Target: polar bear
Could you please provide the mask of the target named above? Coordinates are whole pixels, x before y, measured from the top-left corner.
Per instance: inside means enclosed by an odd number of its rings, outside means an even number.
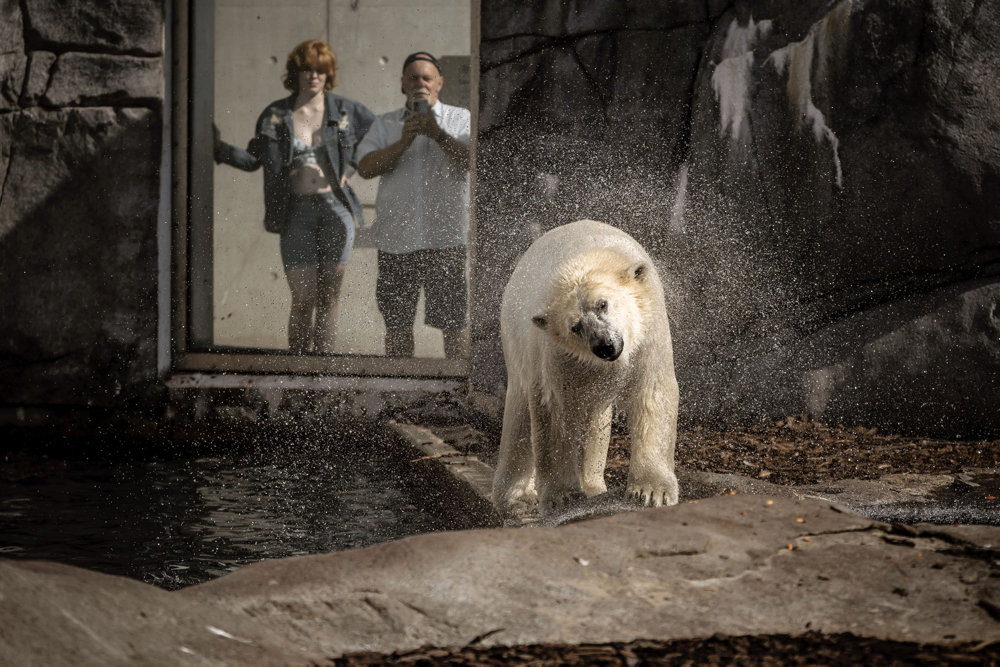
[[[604,473],[614,404],[627,413],[631,455],[626,494],[644,504],[653,506],[677,504],[678,486],[674,470],[678,393],[673,362],[671,338],[662,285],[649,255],[630,235],[604,223],[582,219],[553,229],[536,240],[519,260],[504,291],[501,309],[501,337],[508,378],[499,457],[493,485],[493,504],[502,514],[523,513],[536,501],[543,518],[569,499],[606,492]]]

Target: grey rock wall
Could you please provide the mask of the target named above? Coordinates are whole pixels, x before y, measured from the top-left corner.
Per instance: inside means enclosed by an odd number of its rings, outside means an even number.
[[[145,402],[156,397],[157,249],[156,245],[163,82],[163,15],[161,2],[69,3],[31,0],[0,2],[0,127],[0,285],[0,403],[25,404],[115,406]]]
[[[808,411],[819,419],[952,436],[1000,430],[1000,199],[1000,91],[1000,7],[983,2],[819,1],[770,0],[762,2],[584,3],[521,7],[519,3],[491,3],[483,8],[478,220],[478,280],[474,295],[476,355],[473,381],[479,391],[501,393],[505,375],[496,334],[499,298],[515,259],[539,232],[584,216],[619,225],[648,246],[668,279],[682,417],[743,421]]]
[[[1000,8],[975,0],[763,1],[749,4],[724,0],[522,3],[502,1],[482,6],[482,55],[473,321],[473,387],[501,395],[505,379],[498,337],[499,298],[516,258],[540,232],[588,216],[618,225],[647,245],[668,278],[683,417],[745,420],[806,411],[821,419],[954,435],[996,431],[1000,377],[1000,319],[996,286],[1000,279],[1000,50]],[[0,302],[0,403],[120,405],[156,395],[156,239],[163,70],[163,8],[154,0],[70,4],[46,0],[0,1]]]

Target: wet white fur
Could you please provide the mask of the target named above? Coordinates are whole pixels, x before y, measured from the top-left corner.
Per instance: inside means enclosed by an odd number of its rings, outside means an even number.
[[[543,516],[575,495],[595,495],[606,491],[604,476],[613,404],[628,415],[631,455],[626,493],[647,505],[676,504],[679,492],[673,466],[679,393],[674,373],[670,332],[661,282],[648,254],[630,235],[603,223],[584,219],[553,229],[535,241],[518,262],[504,292],[501,310],[501,335],[508,379],[500,452],[493,488],[493,504],[503,513],[521,512],[537,500]],[[569,330],[587,304],[599,298],[608,299],[607,317],[623,336],[623,351],[612,363],[599,358]],[[543,330],[531,320],[540,314],[547,322]]]

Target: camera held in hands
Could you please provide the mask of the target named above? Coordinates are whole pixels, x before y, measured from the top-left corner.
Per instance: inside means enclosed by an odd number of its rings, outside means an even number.
[[[415,99],[412,104],[412,112],[420,114],[426,114],[430,112],[429,104],[428,100],[424,99]]]

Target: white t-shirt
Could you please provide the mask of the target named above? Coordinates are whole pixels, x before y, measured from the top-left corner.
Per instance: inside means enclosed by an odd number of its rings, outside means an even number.
[[[376,199],[376,218],[374,224],[377,245],[381,251],[398,254],[424,249],[439,249],[467,246],[468,228],[469,181],[468,169],[454,166],[437,143],[426,136],[419,135],[391,169],[381,176]],[[404,119],[410,113],[406,107],[378,116],[357,148],[358,162],[370,152],[383,149],[401,139]],[[470,110],[443,104],[438,100],[432,108],[438,125],[456,140],[469,146],[471,119]]]

